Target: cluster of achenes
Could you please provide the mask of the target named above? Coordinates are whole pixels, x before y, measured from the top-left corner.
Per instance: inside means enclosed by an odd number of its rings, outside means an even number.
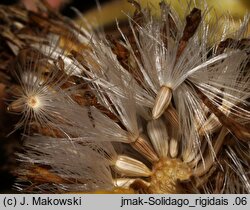
[[[5,24],[1,33],[6,40],[6,44],[16,57],[12,74],[12,87],[14,100],[8,106],[9,111],[20,115],[20,119],[14,130],[24,128],[23,152],[17,154],[21,164],[15,173],[18,177],[16,187],[22,191],[35,192],[88,192],[175,193],[195,193],[199,192],[214,193],[250,193],[249,167],[250,161],[249,145],[250,139],[250,104],[249,40],[243,38],[248,21],[246,17],[240,29],[228,37],[227,30],[230,26],[226,25],[221,34],[216,33],[222,29],[205,23],[206,15],[196,8],[187,9],[186,19],[182,20],[164,1],[160,5],[161,15],[153,15],[149,8],[141,8],[137,2],[131,0],[136,9],[133,17],[128,17],[128,25],[125,31],[119,29],[120,38],[108,36],[100,30],[94,32],[85,20],[86,29],[80,28],[66,18],[55,13],[43,4],[39,5],[37,14],[15,7],[1,8],[1,14],[5,14]]]

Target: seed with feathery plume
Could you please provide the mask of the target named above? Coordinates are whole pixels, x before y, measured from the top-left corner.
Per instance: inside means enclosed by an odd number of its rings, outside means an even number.
[[[47,59],[35,50],[28,52],[25,50],[20,53],[20,60],[24,55],[26,60],[18,65],[14,72],[14,74],[16,79],[21,85],[13,89],[13,93],[16,99],[8,106],[8,111],[23,115],[22,117],[16,125],[15,130],[23,126],[27,133],[28,135],[31,131],[31,124],[47,127],[50,129],[56,128],[61,130],[58,126],[60,122],[69,122],[69,115],[63,112],[67,110],[67,106],[71,107],[74,102],[70,97],[72,90],[70,87],[62,89],[64,85],[65,87],[69,81],[68,75],[61,68],[59,63],[49,63]],[[58,62],[60,62],[60,58],[58,58]]]

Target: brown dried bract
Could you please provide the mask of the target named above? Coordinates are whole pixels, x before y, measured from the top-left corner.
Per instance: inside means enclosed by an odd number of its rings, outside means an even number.
[[[134,25],[135,24],[142,25],[143,20],[143,16],[144,16],[142,12],[141,6],[140,5],[137,1],[133,0],[128,0],[128,2],[132,4],[136,9],[133,16],[133,21],[135,21],[131,23]]]
[[[110,36],[107,37],[107,38],[111,43],[111,47],[113,52],[117,57],[117,59],[123,68],[127,70],[128,72],[132,74],[135,80],[141,85],[143,81],[143,76],[141,72],[138,67],[135,68],[131,66],[130,62],[129,61],[130,54],[128,50],[117,40],[115,40]]]
[[[182,37],[179,42],[179,46],[178,49],[176,58],[177,57],[178,59],[184,50],[189,40],[195,33],[200,23],[202,18],[201,14],[201,10],[194,8],[191,12],[186,18],[186,25],[184,29]]]
[[[225,50],[226,48],[237,49],[244,50],[248,50],[245,52],[250,53],[250,40],[249,38],[245,38],[240,40],[236,40],[231,38],[227,38],[227,39],[221,42],[220,43],[217,48],[217,49],[216,53],[218,54],[222,54]]]

